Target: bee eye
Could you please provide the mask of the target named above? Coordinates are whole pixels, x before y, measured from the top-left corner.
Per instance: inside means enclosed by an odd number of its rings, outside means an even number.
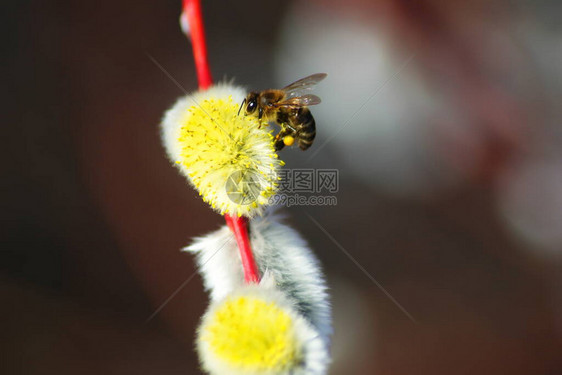
[[[247,113],[251,113],[255,111],[257,105],[256,101],[252,100],[250,101],[249,101],[246,109]]]

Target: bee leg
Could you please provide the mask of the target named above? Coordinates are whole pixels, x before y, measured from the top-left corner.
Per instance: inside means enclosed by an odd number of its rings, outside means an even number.
[[[275,136],[274,141],[274,145],[275,151],[279,151],[284,148],[285,144],[283,140],[284,136],[282,136],[282,132],[283,134],[284,130],[282,130]]]
[[[276,151],[283,149],[285,145],[286,145],[284,140],[286,136],[288,136],[292,134],[293,133],[288,127],[284,126],[282,126],[282,128],[276,136],[275,135],[274,142],[274,146]]]
[[[281,139],[274,141],[274,145],[275,151],[279,151],[284,148],[285,145],[282,139]]]

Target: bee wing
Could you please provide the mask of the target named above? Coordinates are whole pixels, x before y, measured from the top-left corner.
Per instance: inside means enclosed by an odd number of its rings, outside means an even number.
[[[285,92],[286,98],[300,97],[306,92],[313,89],[316,84],[324,79],[328,75],[325,73],[318,73],[306,77],[296,81],[281,89],[281,90]]]
[[[285,100],[278,103],[277,102],[277,106],[299,107],[315,105],[321,103],[321,99],[315,95],[308,94],[306,95],[289,98]]]

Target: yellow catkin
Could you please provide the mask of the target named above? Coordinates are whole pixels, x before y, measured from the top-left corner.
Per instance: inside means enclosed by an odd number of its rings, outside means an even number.
[[[266,123],[252,116],[238,115],[239,103],[234,103],[231,96],[226,98],[210,98],[190,107],[185,113],[177,140],[181,148],[178,164],[185,169],[193,184],[206,202],[221,214],[252,216],[260,211],[269,202],[269,198],[275,194],[278,180],[278,170],[282,164],[275,152],[270,131]]]
[[[242,296],[229,299],[217,309],[206,325],[202,327],[201,339],[207,342],[210,349],[216,357],[234,368],[250,371],[265,371],[280,372],[290,368],[300,361],[301,355],[294,332],[292,319],[285,311],[272,302],[268,302],[252,297]]]

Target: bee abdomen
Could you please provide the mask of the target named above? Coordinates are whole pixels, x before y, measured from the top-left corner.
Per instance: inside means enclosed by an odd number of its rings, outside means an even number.
[[[297,122],[300,124],[297,137],[299,146],[302,150],[306,150],[311,146],[316,135],[315,121],[309,109],[307,108],[301,108],[297,116]]]

